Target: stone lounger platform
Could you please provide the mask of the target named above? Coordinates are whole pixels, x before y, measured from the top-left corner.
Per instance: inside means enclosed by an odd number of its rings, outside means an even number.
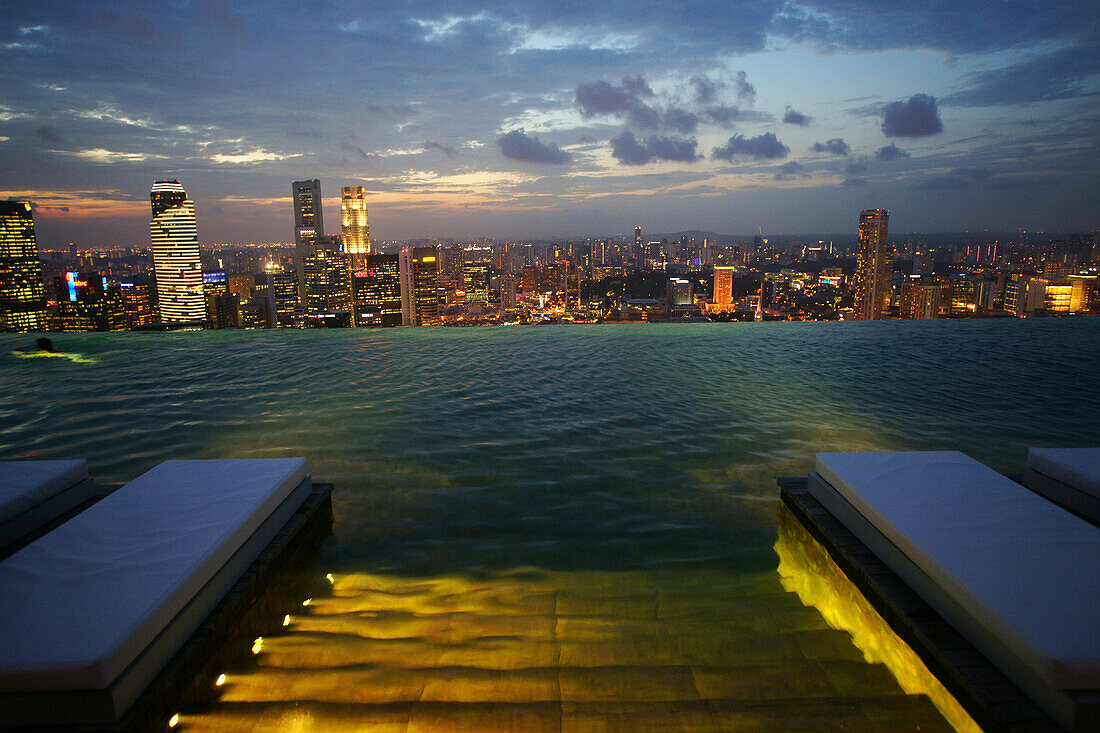
[[[44,526],[73,510],[91,498],[97,488],[89,476],[86,460],[39,460],[0,461],[0,558],[23,544]]]
[[[0,726],[111,725],[117,723],[311,495],[311,481],[303,458],[288,459],[167,461],[130,482],[80,514],[0,562],[0,702]]]
[[[812,496],[1061,727],[1068,730],[1095,730],[1100,722],[1100,633],[1100,590],[1095,569],[1100,566],[1100,530],[959,452],[820,454],[806,485]]]
[[[1031,448],[1028,454],[1026,471],[1023,481],[1027,487],[1076,513],[1096,525],[1100,525],[1100,447],[1087,448]]]

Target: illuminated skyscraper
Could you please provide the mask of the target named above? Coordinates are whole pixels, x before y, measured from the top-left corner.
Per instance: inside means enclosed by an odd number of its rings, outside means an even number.
[[[636,266],[641,268],[643,264],[645,255],[643,246],[641,228],[636,226],[634,245],[631,258]]]
[[[435,247],[406,247],[401,251],[399,264],[402,307],[402,326],[440,326],[438,286],[438,255]]]
[[[197,241],[197,226],[193,204],[177,179],[154,182],[151,192],[152,219],[150,225],[153,261],[161,320],[167,324],[193,323],[200,324],[206,316],[199,247]]]
[[[55,279],[55,289],[58,298],[59,322],[61,332],[116,331],[127,331],[127,319],[124,298],[120,287],[109,287],[105,278],[97,274],[88,274],[71,271]]]
[[[390,327],[402,325],[402,305],[399,256],[391,254],[365,256],[362,268],[353,273],[352,279],[356,304],[355,317],[355,326]]]
[[[310,316],[335,311],[344,311],[351,312],[351,288],[347,254],[340,250],[337,239],[319,235],[309,239],[299,249],[299,261],[304,280],[301,289],[304,293],[303,305],[305,313]]]
[[[859,227],[859,246],[854,283],[855,306],[854,315],[855,320],[876,320],[882,318],[890,302],[892,281],[893,249],[888,242],[888,224],[889,212],[885,210],[865,210],[860,214]]]
[[[716,266],[714,269],[713,300],[713,305],[719,308],[730,308],[732,301],[733,267],[727,266]]]
[[[365,189],[361,186],[342,188],[341,209],[342,235],[344,250],[348,255],[352,272],[361,269],[362,258],[371,253],[368,214],[365,196]]]
[[[295,222],[296,266],[302,304],[309,311],[305,289],[306,279],[304,268],[304,261],[307,255],[306,246],[324,236],[324,231],[321,190],[319,179],[292,182],[292,192]]]
[[[18,201],[0,201],[0,331],[28,332],[49,330],[46,298],[36,240],[31,203]]]

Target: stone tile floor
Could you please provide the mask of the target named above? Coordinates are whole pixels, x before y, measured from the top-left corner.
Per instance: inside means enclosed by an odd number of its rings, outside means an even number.
[[[182,729],[257,733],[261,731],[763,731],[784,730],[935,731],[952,729],[924,695],[905,695],[883,664],[868,664],[847,633],[830,628],[816,609],[805,607],[796,594],[784,591],[777,574],[744,575],[691,569],[672,571],[604,572],[515,572],[488,578],[457,577],[407,578],[379,575],[336,575],[330,594],[292,612],[284,633],[264,639],[253,667],[229,672],[216,705],[181,716]]]

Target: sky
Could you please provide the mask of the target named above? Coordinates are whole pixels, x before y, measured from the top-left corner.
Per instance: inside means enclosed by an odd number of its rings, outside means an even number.
[[[1100,228],[1100,15],[1095,0],[846,0],[670,2],[611,0],[396,2],[207,2],[195,0],[61,2],[9,0],[0,5],[0,197],[33,201],[39,246],[148,246],[149,188],[155,179],[178,178],[195,202],[201,243],[293,242],[292,180],[321,179],[327,233],[338,233],[340,186],[365,186],[374,239],[429,237],[543,239],[696,229],[730,233],[854,233],[862,208],[889,208],[892,232],[1012,231],[1088,231]]]

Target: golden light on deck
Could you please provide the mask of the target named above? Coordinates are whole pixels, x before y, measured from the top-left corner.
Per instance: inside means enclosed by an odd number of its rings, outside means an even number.
[[[330,585],[334,585],[335,581],[334,577],[332,573],[328,573],[325,577],[327,581],[328,581]]]
[[[258,655],[263,647],[264,640],[262,636],[256,638],[251,648],[254,655]]]
[[[283,628],[284,627],[290,626],[291,616],[288,614],[284,616],[282,623]]]
[[[180,718],[179,712],[172,715],[168,722],[168,728],[174,728],[178,725]]]
[[[219,675],[214,684],[219,687],[224,685],[226,681],[226,676],[224,673]]]
[[[302,602],[302,606],[304,607],[308,607],[313,602],[313,598],[307,598]]]

